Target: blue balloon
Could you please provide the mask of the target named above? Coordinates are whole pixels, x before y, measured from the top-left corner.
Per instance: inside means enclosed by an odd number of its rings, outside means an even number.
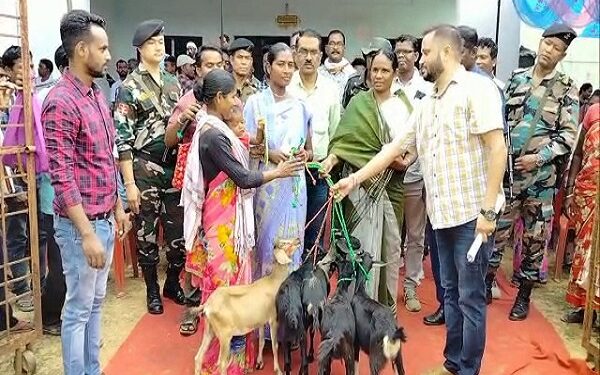
[[[600,38],[600,23],[599,21],[595,21],[590,24],[584,29],[580,35],[580,37],[595,38]]]

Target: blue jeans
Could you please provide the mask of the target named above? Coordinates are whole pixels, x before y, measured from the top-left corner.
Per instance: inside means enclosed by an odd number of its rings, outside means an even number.
[[[99,359],[101,320],[101,307],[106,294],[107,279],[113,255],[115,227],[113,220],[97,220],[92,222],[95,231],[106,252],[106,263],[104,268],[100,270],[92,269],[88,264],[82,248],[82,238],[74,223],[66,218],[55,215],[55,238],[61,252],[63,267],[67,289],[65,301],[61,333],[64,375],[99,375],[101,371]]]
[[[435,234],[431,226],[431,224],[428,219],[426,226],[426,233],[428,244],[429,244],[432,272],[436,289],[436,298],[439,304],[440,309],[444,306],[444,289],[441,282],[440,269],[439,252],[436,239]]]
[[[314,218],[327,201],[329,192],[328,186],[325,180],[320,178],[317,171],[312,169],[306,172],[307,190],[307,210],[306,221],[307,223]],[[326,215],[326,209],[323,209],[319,215],[306,229],[304,241],[305,254],[307,254],[314,245]],[[323,246],[323,234],[321,234],[319,245]],[[313,184],[313,180],[310,175],[316,180],[316,184]]]
[[[439,254],[442,285],[445,290],[444,301],[444,308],[447,333],[444,354],[446,360],[444,364],[447,370],[460,375],[475,375],[479,374],[482,358],[484,353],[486,336],[486,294],[485,279],[489,257],[493,248],[493,243],[491,239],[481,247],[476,258],[473,263],[468,263],[466,255],[475,238],[476,220],[460,226],[435,231]]]

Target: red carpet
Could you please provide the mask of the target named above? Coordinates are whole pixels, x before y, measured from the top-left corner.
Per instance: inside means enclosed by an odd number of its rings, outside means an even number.
[[[487,344],[481,375],[540,375],[544,374],[561,375],[583,375],[592,374],[581,361],[570,360],[569,355],[554,328],[534,307],[525,322],[510,322],[507,317],[516,292],[503,277],[498,284],[502,290],[502,299],[494,301],[488,310]],[[160,316],[145,315],[139,322],[104,370],[107,375],[193,375],[193,359],[200,345],[201,331],[188,339],[180,336],[178,331],[182,308],[168,301],[165,306],[165,314]],[[433,282],[429,270],[419,292],[423,308],[420,313],[407,313],[403,306],[399,306],[401,324],[405,327],[409,340],[402,349],[407,375],[419,375],[440,367],[443,362],[443,350],[445,339],[445,327],[425,327],[422,322],[423,316],[434,311],[437,307]],[[255,372],[255,374],[273,374],[271,350],[268,344],[265,349],[266,363],[265,370]],[[361,355],[360,374],[368,374],[368,357]],[[344,374],[341,363],[336,362],[331,374],[338,375]],[[295,352],[293,360],[295,365],[293,373],[297,374],[299,352]],[[316,362],[310,369],[311,374],[317,374]],[[382,374],[393,374],[390,366]],[[279,362],[283,364],[282,355]]]

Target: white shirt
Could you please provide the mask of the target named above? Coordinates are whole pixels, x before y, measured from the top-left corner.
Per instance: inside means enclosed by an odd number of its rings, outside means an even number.
[[[442,229],[460,226],[476,219],[482,207],[486,192],[488,175],[488,156],[484,147],[481,135],[494,130],[504,130],[500,95],[497,87],[487,78],[479,74],[465,71],[464,67],[459,67],[445,91],[434,93],[424,99],[411,119],[409,129],[394,140],[393,146],[406,150],[415,145],[421,164],[426,191],[426,206],[433,229]]]
[[[356,73],[356,71],[349,61],[344,58],[338,63],[330,62],[328,57],[324,62],[318,69],[318,73],[331,80],[337,85],[340,97],[340,101],[341,100],[345,87],[349,78]],[[343,69],[335,74],[329,71],[339,67],[343,67]]]
[[[412,77],[408,82],[404,83],[397,76],[394,80],[392,87],[392,92],[396,92],[398,89],[402,89],[410,101],[414,111],[416,111],[418,106],[421,104],[421,100],[426,96],[431,96],[433,89],[433,84],[424,80],[417,69],[414,68]],[[419,160],[417,159],[407,170],[404,179],[404,183],[415,183],[420,181],[423,179]]]
[[[502,90],[504,90],[505,86],[505,83],[497,78],[495,77],[494,76],[493,80],[496,85]]]
[[[320,161],[326,158],[328,153],[329,142],[335,131],[339,122],[341,114],[341,104],[339,100],[339,92],[335,83],[318,72],[314,89],[310,92],[305,89],[298,71],[294,73],[287,91],[294,97],[304,101],[312,115],[312,121],[311,125],[312,133],[312,147],[315,161]]]
[[[390,130],[391,139],[394,139],[402,133],[402,129],[406,129],[408,125],[408,121],[410,117],[410,113],[404,102],[396,96],[393,95],[379,106],[382,116],[386,122]]]

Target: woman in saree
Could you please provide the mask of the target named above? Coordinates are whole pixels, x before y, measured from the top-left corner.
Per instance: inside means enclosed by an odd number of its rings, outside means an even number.
[[[258,171],[268,171],[274,169],[281,162],[295,156],[304,161],[309,160],[311,152],[310,125],[311,115],[304,103],[288,94],[286,88],[289,84],[295,68],[292,50],[285,43],[277,43],[270,48],[267,58],[267,69],[270,79],[268,88],[250,97],[244,109],[244,116],[250,135],[254,136],[260,124],[264,125],[266,140],[266,157],[257,164]],[[307,204],[305,173],[301,173],[293,177],[271,181],[257,189],[254,203],[257,235],[254,269],[254,278],[257,279],[271,272],[273,263],[273,251],[275,242],[281,238],[304,238]],[[292,256],[292,268],[297,268],[301,262],[303,242]]]
[[[595,217],[597,203],[596,198],[600,176],[600,104],[595,104],[589,107],[582,124],[578,141],[575,149],[567,183],[567,194],[564,205],[576,233],[574,254],[569,283],[567,288],[566,301],[575,308],[563,317],[563,321],[570,323],[583,323],[584,313],[587,298],[593,298],[593,307],[596,311],[600,309],[600,290],[595,289],[593,296],[587,296],[588,285],[593,282],[590,278],[591,267],[592,239],[594,221],[599,219]],[[594,285],[598,285],[597,279]]]
[[[295,159],[282,161],[268,171],[250,171],[247,139],[240,110],[235,107],[238,102],[236,97],[235,82],[231,74],[223,70],[214,70],[206,75],[203,85],[194,87],[196,99],[206,105],[206,112],[200,115],[188,156],[182,192],[182,203],[184,207],[184,236],[187,251],[186,270],[194,275],[193,283],[202,288],[202,304],[220,286],[248,284],[252,281],[251,256],[254,246],[253,189],[275,179],[295,175],[303,169],[303,163]],[[232,358],[227,374],[243,374],[253,363],[256,353],[251,337],[234,337],[231,343]],[[206,354],[202,371],[202,375],[212,375],[220,373],[217,367],[219,344],[215,338]],[[237,110],[239,119],[234,118]]]
[[[336,132],[330,142],[329,155],[323,163],[322,173],[327,174],[337,165],[343,177],[363,167],[370,160],[406,126],[412,107],[406,95],[400,89],[392,95],[391,88],[398,64],[395,54],[387,49],[383,49],[376,52],[370,68],[372,87],[369,91],[359,93],[351,100],[342,117]],[[369,294],[383,304],[389,306],[395,311],[398,291],[398,285],[401,251],[401,234],[404,201],[403,184],[404,171],[416,158],[415,152],[411,152],[402,159],[397,160],[385,171],[376,178],[363,185],[344,200],[344,214],[349,232],[360,240],[362,249],[371,253],[374,259],[384,261],[388,265],[384,268],[374,270],[369,286]]]

